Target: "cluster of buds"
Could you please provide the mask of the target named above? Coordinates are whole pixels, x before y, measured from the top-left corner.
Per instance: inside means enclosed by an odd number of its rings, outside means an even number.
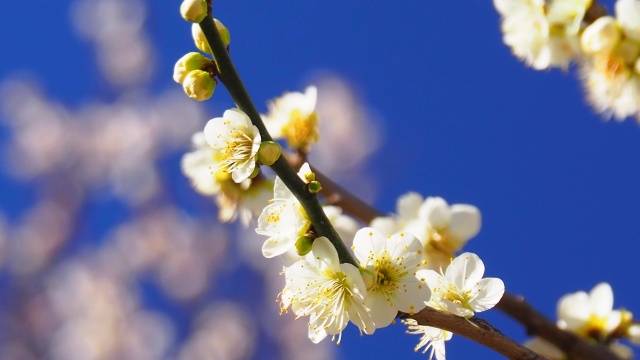
[[[174,68],[173,80],[182,85],[185,92],[191,99],[198,101],[202,101],[210,99],[214,91],[217,84],[217,67],[215,61],[197,52],[190,52],[179,59]],[[208,15],[208,3],[204,0],[184,0],[180,7],[180,11],[183,18],[192,23],[192,37],[197,48],[201,51],[207,54],[213,54],[199,23]],[[225,45],[228,46],[230,39],[229,31],[219,20],[214,19],[215,24]]]

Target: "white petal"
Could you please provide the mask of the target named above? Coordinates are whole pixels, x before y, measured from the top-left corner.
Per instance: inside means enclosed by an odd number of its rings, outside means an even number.
[[[613,301],[614,301],[612,289],[609,284],[604,282],[596,285],[590,292],[590,301],[592,312],[599,317],[605,317],[609,315],[613,308]]]
[[[401,196],[397,201],[397,206],[396,204],[398,214],[401,218],[406,220],[415,218],[418,216],[418,212],[424,200],[422,196],[418,193],[414,192],[410,192],[406,194]]]
[[[398,311],[401,311],[407,313],[417,313],[425,307],[431,296],[431,292],[428,286],[413,275],[409,275],[411,276],[403,282],[402,287],[407,291],[405,292],[401,290],[394,299],[394,304]]]
[[[253,172],[256,164],[255,161],[250,160],[239,164],[232,173],[232,178],[236,183],[240,183],[249,178]]]
[[[291,238],[278,237],[280,238],[271,238],[265,241],[262,248],[262,252],[264,257],[268,258],[272,258],[279,255],[283,254],[289,250],[295,245],[295,241]]]
[[[503,281],[497,278],[486,278],[479,281],[476,286],[478,292],[477,297],[470,302],[470,306],[474,309],[475,312],[481,312],[493,308],[500,300],[504,294],[505,288]]]
[[[479,282],[483,275],[485,270],[484,264],[476,254],[470,253],[463,253],[454,259],[450,266],[449,266],[445,272],[445,276],[448,281],[456,285],[459,289],[464,291],[472,289],[475,284]]]
[[[308,336],[311,341],[315,344],[317,344],[327,337],[326,331],[320,326],[315,327],[313,323],[310,323],[308,329]]]
[[[419,210],[419,218],[427,220],[432,228],[437,229],[441,229],[445,228],[449,225],[451,216],[450,210],[447,202],[443,198],[437,197],[428,197],[422,205]]]
[[[366,306],[370,309],[371,316],[376,328],[377,329],[385,327],[391,324],[395,318],[399,310],[394,306],[392,306],[390,302],[386,300],[384,295],[378,292],[369,292],[365,302]]]
[[[317,100],[317,88],[314,86],[310,86],[306,88],[305,93],[305,100],[300,104],[301,106],[301,111],[308,114],[312,113],[315,109]]]
[[[481,225],[481,215],[479,210],[475,206],[463,204],[455,204],[450,207],[451,213],[451,217],[449,227],[449,229],[453,236],[460,241],[466,242],[469,239],[475,236],[480,231]]]
[[[384,245],[391,257],[391,259],[401,261],[404,266],[409,267],[414,267],[422,260],[422,244],[413,234],[407,233],[397,233],[388,238],[384,244]]]
[[[622,320],[622,314],[619,310],[615,310],[606,315],[606,323],[604,326],[604,332],[608,334],[609,334],[615,330],[620,324]]]
[[[350,306],[346,309],[350,320],[364,332],[368,334],[374,333],[376,326],[372,318],[369,309],[365,307],[364,302],[367,295],[366,287],[358,269],[351,264],[341,264],[340,269],[347,277],[353,285],[352,289],[353,293]]]
[[[297,200],[290,190],[287,187],[282,180],[278,177],[277,176],[274,182],[274,199],[291,200],[293,200],[298,201]]]
[[[251,127],[252,125],[250,118],[241,110],[237,108],[233,108],[225,111],[222,117],[231,121],[235,124],[241,125],[245,127]]]
[[[372,263],[376,255],[380,254],[384,251],[385,243],[385,237],[375,229],[367,227],[360,230],[355,235],[353,243],[353,249],[356,257],[361,264],[366,266],[368,264]]]
[[[378,217],[373,219],[370,225],[374,228],[379,231],[385,236],[387,236],[397,232],[398,229],[397,222],[394,218],[390,217]]]
[[[316,259],[319,269],[329,269],[335,271],[335,272],[340,271],[340,264],[338,255],[337,251],[331,242],[325,237],[319,237],[313,241],[312,248],[313,257]]]
[[[565,324],[567,329],[572,330],[584,325],[591,315],[591,307],[589,301],[589,296],[584,292],[580,291],[575,293],[565,295],[561,297],[558,303],[558,319],[563,321]]]
[[[359,270],[353,265],[348,263],[344,263],[339,265],[339,271],[344,273],[360,295],[362,296],[362,298],[366,297],[367,292],[366,287]]]

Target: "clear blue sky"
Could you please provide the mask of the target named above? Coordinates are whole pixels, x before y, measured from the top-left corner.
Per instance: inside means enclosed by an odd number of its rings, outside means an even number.
[[[640,126],[633,118],[622,123],[608,122],[588,108],[574,70],[564,73],[558,70],[537,72],[524,67],[502,43],[498,16],[490,1],[366,1],[341,0],[305,1],[214,0],[216,14],[232,32],[231,54],[255,102],[261,103],[287,89],[303,89],[312,74],[325,69],[345,77],[357,87],[364,101],[383,121],[384,143],[367,167],[379,186],[376,206],[386,212],[394,211],[396,197],[410,190],[443,197],[451,203],[474,203],[483,213],[483,230],[465,249],[479,254],[486,264],[488,275],[502,278],[509,292],[525,295],[528,300],[554,319],[556,300],[565,293],[590,289],[598,282],[607,281],[613,286],[616,307],[625,307],[640,314],[640,297],[636,269],[640,243]],[[69,21],[69,0],[36,2],[0,1],[0,49],[0,81],[19,71],[36,75],[48,95],[73,108],[95,98],[111,96],[97,72],[90,46],[75,35]],[[174,61],[192,49],[189,27],[178,15],[178,1],[149,1],[147,27],[157,52],[157,74],[151,82],[151,92],[169,87]],[[402,334],[402,327],[397,326],[370,337],[359,337],[351,328],[340,346],[345,359],[426,358],[411,351],[419,338]],[[30,190],[0,170],[0,209],[14,217],[25,208],[24,197],[14,192]],[[476,358],[499,359],[498,355],[456,337],[446,348],[452,359]],[[524,331],[495,310],[482,315],[517,341],[525,339]],[[231,102],[221,87],[216,92],[215,108],[231,107]],[[0,128],[0,146],[8,137],[6,129]],[[174,178],[182,178],[176,156]],[[268,355],[258,353],[255,359],[269,359]]]

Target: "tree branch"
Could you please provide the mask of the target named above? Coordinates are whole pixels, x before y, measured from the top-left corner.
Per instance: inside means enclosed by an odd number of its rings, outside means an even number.
[[[421,325],[431,326],[452,332],[492,349],[510,359],[525,360],[544,360],[545,358],[509,338],[493,327],[487,322],[476,317],[469,319],[464,318],[448,313],[443,312],[428,306],[414,315],[410,315],[401,313],[398,317],[405,318],[410,318],[414,319]]]

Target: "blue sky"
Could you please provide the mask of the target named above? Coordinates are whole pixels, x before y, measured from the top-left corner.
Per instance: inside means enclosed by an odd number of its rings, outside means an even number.
[[[442,196],[451,203],[471,203],[483,212],[483,230],[465,249],[479,254],[487,266],[487,275],[502,278],[509,292],[524,295],[534,305],[554,319],[557,299],[565,293],[590,289],[601,280],[611,283],[615,296],[615,306],[639,312],[640,295],[635,274],[640,241],[640,127],[634,118],[621,123],[605,119],[588,108],[575,71],[533,71],[518,61],[502,43],[498,15],[489,1],[405,1],[394,5],[380,1],[214,1],[215,13],[231,31],[231,53],[247,88],[263,111],[265,101],[287,90],[302,90],[316,73],[329,70],[350,81],[369,108],[373,109],[382,122],[383,142],[366,167],[377,183],[376,206],[384,212],[394,211],[396,198],[409,190],[428,196]],[[18,73],[34,75],[50,97],[73,108],[94,99],[113,97],[97,70],[90,45],[76,36],[69,22],[69,1],[45,2],[13,2],[0,2],[0,45],[5,53],[0,58],[0,81]],[[148,1],[147,28],[156,49],[156,74],[148,84],[151,94],[172,85],[171,73],[176,60],[192,48],[189,27],[178,15],[178,1]],[[344,358],[384,359],[392,356],[421,359],[411,351],[418,338],[404,335],[402,327],[397,326],[370,337],[359,337],[352,328],[339,346]],[[32,197],[30,185],[19,184],[0,168],[0,207],[10,218],[18,216]],[[499,359],[498,355],[457,337],[446,348],[452,359],[472,358]],[[480,315],[520,342],[525,339],[524,331],[496,310]],[[233,105],[221,86],[206,109],[208,117],[220,116],[215,112]],[[175,181],[183,181],[175,157]],[[10,135],[0,128],[0,146]],[[269,358],[258,353],[256,359]]]

